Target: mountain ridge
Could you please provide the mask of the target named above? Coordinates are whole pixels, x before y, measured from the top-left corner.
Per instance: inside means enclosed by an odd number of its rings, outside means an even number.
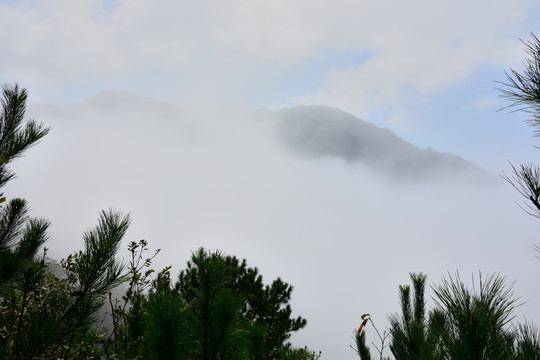
[[[380,128],[349,113],[333,107],[322,105],[307,105],[277,110],[246,110],[222,108],[213,110],[208,113],[193,111],[193,108],[117,91],[106,91],[98,94],[84,101],[62,107],[39,105],[35,107],[39,114],[39,109],[52,114],[58,111],[67,111],[74,122],[70,121],[74,127],[77,118],[92,119],[103,119],[107,128],[111,131],[124,131],[123,136],[137,136],[138,130],[147,127],[150,134],[152,130],[147,121],[162,128],[167,133],[177,132],[184,141],[190,133],[200,135],[202,131],[195,130],[205,120],[201,116],[223,117],[231,123],[227,125],[232,133],[239,132],[239,127],[259,123],[262,118],[275,132],[278,144],[294,155],[317,159],[339,159],[350,165],[363,165],[380,174],[400,180],[415,180],[450,177],[460,174],[468,174],[482,180],[496,177],[480,167],[454,154],[439,152],[430,148],[423,149],[404,140],[389,129]],[[251,121],[234,121],[241,118],[247,118]],[[81,124],[84,128],[90,124]]]
[[[280,135],[284,145],[301,154],[313,157],[339,158],[348,163],[362,163],[373,169],[381,170],[386,174],[400,178],[414,178],[418,179],[442,176],[448,176],[456,172],[468,172],[480,178],[488,178],[493,176],[489,172],[474,164],[463,159],[457,155],[448,153],[441,153],[430,148],[422,149],[404,140],[387,128],[380,128],[353,115],[333,107],[313,105],[280,110],[281,120],[278,126]]]

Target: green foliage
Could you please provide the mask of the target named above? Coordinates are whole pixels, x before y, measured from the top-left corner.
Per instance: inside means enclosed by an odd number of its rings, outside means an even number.
[[[528,56],[523,63],[525,68],[523,73],[511,69],[505,73],[507,77],[507,82],[498,82],[505,87],[501,90],[501,97],[511,101],[511,105],[507,106],[515,111],[524,111],[532,115],[528,121],[531,126],[536,127],[540,127],[540,40],[533,34],[531,34],[532,39],[528,41],[523,41]],[[540,137],[540,130],[535,130],[535,135]]]
[[[72,337],[84,334],[77,334],[77,329],[88,330],[97,320],[97,312],[103,306],[106,294],[114,287],[126,279],[121,275],[122,266],[116,258],[122,238],[127,230],[130,222],[129,216],[110,210],[101,212],[97,227],[87,231],[83,234],[84,244],[84,249],[62,261],[62,266],[67,274],[66,283],[70,296],[67,302],[66,310],[58,320],[58,331]]]
[[[181,298],[172,293],[155,293],[149,295],[145,302],[143,320],[145,331],[143,339],[145,349],[145,354],[151,358],[162,359],[191,359],[196,345],[197,345],[192,339],[188,322],[188,318],[185,313],[186,305]]]
[[[45,261],[46,249],[40,259],[37,254],[48,238],[47,231],[50,224],[47,220],[31,218],[28,214],[30,210],[26,201],[22,199],[11,199],[0,211],[0,324],[0,359],[30,359],[38,357],[82,357],[92,352],[102,333],[94,326],[96,312],[103,303],[103,298],[107,291],[122,281],[121,267],[114,257],[129,223],[129,219],[111,211],[102,213],[97,227],[84,234],[85,250],[70,256],[62,263],[67,276],[59,278],[52,273]],[[25,151],[48,133],[48,129],[32,120],[24,120],[28,92],[16,85],[3,87],[2,92],[0,125],[0,188],[16,176],[7,166],[10,161],[22,156]]]
[[[356,346],[356,350],[358,355],[361,360],[371,360],[371,353],[369,348],[366,342],[366,332],[364,331],[358,331],[360,332],[356,332],[355,339]]]
[[[289,292],[279,295],[279,291],[291,290],[289,285],[271,290],[271,286],[266,287],[257,271],[246,266],[245,260],[241,263],[234,257],[225,256],[218,252],[208,252],[201,248],[193,254],[185,269],[180,272],[179,279],[175,286],[171,285],[170,265],[157,273],[150,269],[151,261],[157,253],[145,259],[143,253],[148,250],[146,240],[130,243],[128,248],[131,254],[128,276],[129,287],[122,306],[110,300],[114,326],[111,336],[102,349],[102,354],[121,356],[125,358],[180,359],[298,359],[315,360],[321,355],[304,348],[295,348],[284,342],[276,346],[269,347],[267,343],[269,322],[259,318],[257,323],[251,316],[262,311],[249,304],[247,289],[259,289],[264,302],[265,289],[279,300],[268,305],[279,303],[286,309]],[[288,338],[286,333],[279,338]],[[258,285],[249,284],[250,280]],[[243,264],[240,269],[235,266]]]
[[[229,286],[232,280],[225,263],[225,259],[220,253],[208,254],[203,249],[199,249],[188,263],[188,267],[190,282],[181,284],[184,291],[179,294],[189,303],[188,312],[188,318],[193,327],[193,335],[198,345],[195,351],[197,357],[205,360],[216,358],[220,353],[219,358],[228,358],[232,352],[240,352],[244,349],[231,346],[241,341],[242,329],[240,322],[240,316],[243,300],[237,292]],[[183,278],[183,273],[179,276]]]
[[[32,300],[42,295],[43,280],[46,273],[46,267],[42,259],[36,259],[38,251],[48,238],[47,231],[49,224],[46,220],[28,217],[29,207],[24,199],[12,199],[0,211],[0,324],[4,324],[0,328],[0,358],[21,358],[30,349],[36,349],[39,332],[47,332],[49,328],[46,317],[41,315],[39,309],[41,303]],[[20,156],[49,131],[31,120],[24,122],[27,95],[26,90],[15,86],[3,86],[2,92],[0,120],[0,177],[0,188],[16,175],[8,168],[8,162]],[[2,193],[0,202],[6,202]]]
[[[289,303],[293,288],[278,278],[269,285],[265,285],[257,268],[249,268],[245,259],[241,261],[233,256],[225,256],[217,252],[209,254],[200,248],[187,265],[187,269],[181,272],[175,287],[180,294],[189,302],[201,287],[203,279],[209,264],[221,268],[220,272],[214,272],[212,276],[216,277],[213,281],[220,284],[219,286],[228,292],[230,296],[239,298],[240,311],[235,315],[247,328],[248,335],[258,346],[251,344],[253,351],[264,354],[264,359],[275,359],[279,357],[292,332],[297,331],[306,325],[306,320],[300,317],[292,318],[292,310]]]
[[[289,303],[293,287],[279,279],[274,280],[271,285],[265,285],[257,269],[248,267],[245,260],[239,261],[236,257],[225,256],[218,252],[210,253],[201,248],[194,253],[185,270],[181,271],[173,289],[185,305],[183,313],[187,317],[192,339],[192,355],[196,358],[209,359],[218,357],[222,359],[230,358],[275,359],[303,355],[302,350],[294,349],[286,342],[291,332],[296,331],[305,326],[306,322],[302,317],[291,318],[292,311]],[[157,293],[168,291],[168,277],[157,277],[153,290]]]
[[[109,210],[101,213],[97,227],[91,230],[86,231],[83,235],[84,243],[84,251],[80,251],[63,262],[63,267],[68,271],[68,276],[73,282],[74,289],[72,295],[80,298],[88,295],[99,294],[104,294],[125,280],[121,275],[123,267],[116,259],[115,256],[118,251],[123,237],[129,226],[130,222],[129,216],[125,216],[120,213]]]
[[[32,219],[28,216],[29,208],[25,200],[19,199],[12,199],[0,212],[0,286],[4,286],[20,271],[32,261],[39,249],[47,239],[46,233],[49,223],[41,219]],[[25,151],[48,133],[49,129],[31,120],[24,121],[24,117],[26,109],[27,93],[26,89],[22,89],[17,85],[10,86],[4,85],[2,89],[0,120],[0,187],[4,186],[9,180],[13,179],[15,175],[7,166],[9,161],[22,156]],[[0,193],[0,202],[6,202],[5,197]]]
[[[470,291],[461,280],[458,275],[443,280],[441,285],[434,287],[434,291],[436,296],[437,306],[432,315],[430,323],[431,329],[437,337],[437,352],[449,359],[507,359],[511,357],[513,352],[513,336],[508,330],[508,325],[513,318],[517,300],[513,296],[512,287],[505,287],[505,278],[498,275],[490,275],[484,280],[480,274],[478,292]]]
[[[0,211],[0,359],[150,359],[255,360],[264,359],[317,360],[321,355],[304,348],[294,348],[287,342],[291,333],[305,327],[306,321],[302,317],[293,318],[290,304],[292,287],[278,278],[269,285],[264,285],[256,268],[248,268],[245,260],[199,249],[192,257],[175,286],[171,286],[170,266],[156,274],[150,264],[159,251],[145,258],[148,249],[146,240],[129,243],[130,260],[127,269],[116,257],[130,223],[129,216],[110,210],[101,212],[96,226],[83,233],[83,249],[62,259],[59,266],[46,258],[46,248],[38,255],[48,237],[49,221],[29,217],[29,207],[24,199],[11,199]],[[27,91],[16,85],[3,87],[0,118],[0,188],[15,176],[7,165],[48,133],[48,129],[32,120],[24,121]],[[107,302],[110,309],[112,329],[102,328],[104,319],[98,315]],[[113,299],[111,290],[127,283],[127,290],[122,299]],[[0,193],[0,204],[6,199]]]
[[[431,342],[427,338],[427,323],[425,311],[425,295],[426,275],[410,273],[410,276],[413,286],[414,291],[411,304],[411,287],[407,285],[403,285],[399,287],[400,300],[401,304],[401,316],[394,314],[389,317],[390,323],[390,333],[392,340],[390,348],[396,360],[407,359],[407,360],[418,359],[431,359]]]
[[[517,325],[519,326],[515,334],[516,338],[515,358],[518,360],[525,360],[527,359],[536,360],[540,359],[540,334],[539,330],[537,326],[529,322],[526,323]]]
[[[70,256],[62,262],[66,277],[59,278],[49,271],[45,261],[45,254],[41,260],[35,260],[32,252],[21,267],[17,268],[11,277],[6,277],[2,283],[0,316],[3,323],[10,324],[1,328],[0,333],[2,339],[0,353],[4,354],[5,358],[28,359],[44,356],[70,358],[75,356],[83,358],[83,354],[89,354],[97,351],[95,345],[103,335],[101,330],[95,327],[97,312],[104,302],[104,296],[110,289],[122,280],[121,267],[115,258],[121,240],[129,223],[129,217],[110,211],[101,214],[98,226],[84,234],[85,250]],[[43,242],[28,241],[33,233],[43,237],[46,227],[34,232],[22,231],[19,247],[27,242],[34,244]],[[26,229],[31,229],[33,225],[31,221]]]
[[[506,175],[502,177],[508,182],[526,199],[525,206],[518,205],[528,214],[535,217],[540,218],[540,166],[530,163],[526,164],[522,164],[517,168],[511,163],[512,171],[512,176]]]
[[[0,102],[2,106],[2,110],[0,114],[0,153],[2,156],[2,161],[0,161],[0,187],[3,187],[9,180],[13,179],[15,175],[8,167],[8,162],[16,158],[21,157],[28,148],[35,144],[49,132],[49,128],[45,128],[43,124],[39,124],[32,120],[25,120],[26,104],[28,96],[27,90],[20,87],[16,84],[12,86],[8,85],[4,85],[2,89],[2,98]]]
[[[306,347],[302,348],[295,348],[288,344],[281,350],[279,355],[277,359],[296,360],[319,360],[321,357],[321,352],[312,351]]]
[[[6,206],[0,209],[0,286],[5,286],[11,283],[20,271],[21,272],[30,263],[35,261],[35,257],[40,247],[44,244],[48,237],[46,233],[49,224],[46,220],[40,219],[33,219],[28,216],[29,208],[26,201],[22,199],[11,199]]]
[[[522,111],[532,116],[527,121],[534,129],[534,136],[540,136],[540,40],[533,34],[531,34],[532,39],[528,41],[523,41],[525,47],[525,51],[528,56],[523,63],[525,70],[521,73],[512,69],[506,72],[507,82],[498,82],[505,87],[501,89],[501,97],[506,99],[512,102],[506,107],[515,111]],[[540,168],[536,165],[531,163],[527,164],[522,164],[517,167],[511,164],[512,168],[512,176],[504,175],[503,178],[513,186],[525,199],[526,208],[523,209],[530,215],[540,218]]]
[[[394,314],[389,317],[391,341],[390,347],[395,359],[460,359],[488,360],[503,359],[540,359],[540,334],[536,326],[531,323],[512,325],[514,311],[519,304],[513,294],[512,286],[507,286],[505,277],[495,274],[485,277],[479,276],[478,289],[473,285],[471,290],[463,283],[458,274],[442,280],[441,284],[433,286],[435,305],[431,310],[428,317],[425,316],[425,288],[426,276],[421,274],[411,274],[414,292],[411,304],[411,288],[407,286],[400,286],[401,315]],[[365,346],[365,340],[357,335],[357,346],[360,353],[360,345]],[[359,343],[364,340],[364,345]]]

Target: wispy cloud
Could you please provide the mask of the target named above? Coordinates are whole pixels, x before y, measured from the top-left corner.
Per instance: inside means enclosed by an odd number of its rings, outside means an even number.
[[[489,1],[438,3],[428,1],[398,2],[361,2],[342,0],[337,3],[318,1],[276,1],[246,2],[241,0],[192,2],[176,1],[148,2],[139,0],[119,1],[110,7],[101,1],[76,2],[43,0],[0,4],[0,30],[6,35],[0,42],[5,54],[0,61],[3,81],[18,81],[38,90],[37,97],[48,98],[47,91],[57,93],[85,85],[98,91],[125,84],[131,92],[160,97],[169,91],[169,98],[186,99],[192,88],[202,97],[207,87],[207,97],[216,100],[234,92],[236,101],[273,81],[266,76],[270,67],[278,79],[287,69],[332,53],[336,64],[353,52],[370,54],[369,58],[351,62],[344,69],[328,67],[325,77],[310,89],[302,89],[294,94],[284,91],[283,103],[315,103],[339,106],[360,116],[382,106],[401,112],[405,106],[402,93],[409,87],[425,93],[460,83],[480,65],[514,62],[521,54],[515,36],[524,32],[522,26],[535,2],[524,0],[510,3]]]
[[[475,104],[475,106],[479,109],[494,108],[498,105],[498,100],[495,98],[489,96],[483,95],[476,99]]]

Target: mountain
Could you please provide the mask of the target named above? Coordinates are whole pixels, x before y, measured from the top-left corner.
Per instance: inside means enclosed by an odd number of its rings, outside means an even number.
[[[381,176],[399,180],[441,179],[462,175],[484,180],[495,177],[476,165],[466,161],[456,155],[441,153],[431,149],[422,149],[405,141],[387,129],[380,128],[338,109],[325,106],[302,106],[278,111],[213,108],[206,109],[185,107],[119,92],[104,92],[88,100],[64,107],[55,107],[47,105],[34,106],[31,111],[39,119],[47,119],[66,136],[95,131],[101,132],[103,154],[121,151],[107,146],[116,138],[122,138],[124,146],[130,144],[134,147],[149,146],[154,155],[167,156],[162,152],[177,152],[182,144],[193,143],[205,138],[213,139],[208,144],[216,150],[223,143],[224,148],[258,146],[259,142],[253,139],[258,137],[278,139],[273,145],[290,153],[320,161],[335,159],[343,161],[351,166],[365,166]],[[68,119],[60,123],[56,119]]]
[[[301,107],[280,110],[280,119],[278,125],[278,131],[284,145],[297,153],[316,158],[338,158],[352,164],[359,163],[366,165],[377,172],[401,179],[420,179],[447,176],[458,173],[466,173],[487,179],[492,176],[486,171],[476,165],[466,161],[456,155],[440,153],[431,149],[421,149],[405,141],[387,129],[380,128],[343,111],[334,108],[323,106],[301,106]]]

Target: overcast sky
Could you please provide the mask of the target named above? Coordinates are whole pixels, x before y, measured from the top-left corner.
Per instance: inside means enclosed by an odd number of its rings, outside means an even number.
[[[0,83],[19,83],[29,90],[32,105],[45,103],[62,106],[82,102],[104,91],[119,91],[181,105],[219,105],[232,108],[273,109],[309,104],[334,106],[391,131],[417,146],[456,154],[497,174],[509,169],[508,160],[518,163],[538,160],[538,143],[523,120],[525,115],[498,110],[508,104],[498,98],[495,81],[504,81],[506,68],[521,69],[524,56],[521,40],[539,33],[540,3],[533,0],[378,1],[342,0],[202,0],[198,1],[96,0],[0,0]],[[243,257],[269,277],[281,276],[295,286],[297,312],[310,320],[309,328],[298,337],[299,344],[323,350],[329,358],[355,358],[347,344],[362,312],[374,312],[384,327],[385,314],[397,310],[397,285],[407,281],[408,271],[425,271],[434,282],[448,271],[460,270],[467,277],[472,271],[501,271],[517,282],[517,293],[530,302],[523,311],[539,322],[537,277],[539,265],[531,249],[537,224],[514,205],[515,194],[508,186],[487,190],[419,184],[390,187],[361,170],[334,162],[306,162],[275,149],[272,141],[247,125],[249,119],[230,119],[231,124],[209,121],[220,113],[200,113],[190,118],[203,122],[204,141],[181,137],[183,148],[171,156],[171,138],[157,156],[143,152],[140,140],[125,135],[119,147],[109,127],[117,114],[103,114],[97,122],[95,103],[84,111],[58,114],[34,111],[30,114],[54,127],[50,135],[14,168],[20,174],[12,191],[28,198],[36,212],[52,219],[54,224],[70,223],[66,231],[56,224],[53,230],[59,238],[70,238],[95,222],[98,209],[113,206],[133,213],[133,237],[143,237],[164,250],[161,263],[184,262],[194,248],[203,245]],[[79,248],[64,245],[49,245],[58,254],[66,248]],[[133,115],[144,133],[147,119]],[[63,126],[73,117],[84,125]],[[137,168],[139,158],[150,170]],[[112,165],[128,160],[122,170]],[[90,169],[96,164],[103,167],[97,173]],[[179,173],[169,164],[181,164]]]

